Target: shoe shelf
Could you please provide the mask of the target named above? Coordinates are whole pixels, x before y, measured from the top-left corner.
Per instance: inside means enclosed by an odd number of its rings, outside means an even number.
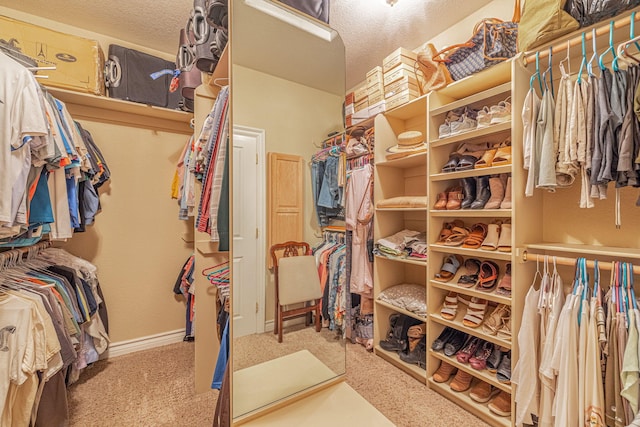
[[[469,395],[469,391],[463,392],[456,392],[451,389],[448,382],[444,383],[436,383],[431,376],[428,380],[429,388],[433,389],[448,399],[457,403],[466,410],[470,412],[491,425],[502,427],[511,427],[511,418],[499,416],[490,411],[487,404],[474,401]]]
[[[427,158],[427,154],[428,153],[424,152],[396,159],[388,160],[381,161],[376,163],[376,167],[384,167],[405,168],[409,168],[422,166],[426,165]]]
[[[425,267],[427,266],[427,262],[426,259],[423,261],[416,259],[407,258],[393,257],[389,257],[382,255],[375,255],[375,259],[378,260],[383,260],[400,263],[403,263]]]
[[[471,177],[479,176],[492,175],[512,172],[512,164],[506,164],[508,165],[494,166],[485,168],[473,169],[462,171],[438,173],[429,175],[432,182],[450,180]]]
[[[424,115],[425,111],[426,95],[421,96],[412,100],[407,103],[385,112],[384,116],[402,120],[408,120],[418,116]]]
[[[379,300],[375,300],[375,304],[379,305],[383,307],[387,308],[399,313],[404,314],[408,316],[424,322],[426,322],[426,317],[422,316],[419,315],[415,313],[389,303]]]
[[[485,104],[487,100],[497,96],[501,100],[507,96],[506,94],[510,93],[511,89],[511,82],[509,81],[501,84],[473,94],[471,95],[436,108],[431,109],[430,113],[433,117],[441,114],[445,114],[449,111],[461,107],[477,104]]]
[[[431,148],[435,148],[453,144],[458,142],[467,141],[471,141],[479,139],[483,139],[491,135],[511,131],[511,121],[506,122],[473,129],[442,138],[431,139],[429,144]]]
[[[485,333],[481,326],[474,328],[467,327],[462,322],[467,310],[463,308],[459,308],[456,318],[453,320],[448,320],[441,317],[439,313],[438,314],[432,313],[429,315],[429,319],[444,326],[448,326],[468,334],[507,348],[511,349],[511,341],[500,338],[498,336]],[[485,316],[486,319],[489,315],[490,308],[487,308],[487,313]]]
[[[461,363],[457,360],[455,356],[451,357],[447,356],[443,353],[429,349],[428,354],[431,356],[446,362],[452,365],[458,369],[468,373],[477,378],[496,387],[509,393],[512,392],[510,384],[503,383],[498,380],[495,373],[491,373],[488,369],[478,370],[472,368],[469,364]]]
[[[460,247],[453,246],[449,246],[434,244],[430,244],[430,249],[437,252],[458,254],[470,257],[478,257],[497,260],[503,260],[510,261],[512,256],[511,252],[490,251],[479,249],[472,249]]]
[[[397,352],[383,350],[378,344],[374,348],[374,353],[400,369],[404,371],[415,378],[425,384],[427,377],[426,370],[421,368],[417,365],[407,363],[401,360]]]
[[[512,214],[512,209],[469,209],[447,210],[440,210],[430,209],[429,214],[433,217],[444,217],[448,218],[450,217],[481,218],[491,217],[502,218],[510,218]]]
[[[498,303],[511,306],[511,297],[500,295],[493,292],[485,292],[477,290],[473,287],[468,288],[458,285],[456,277],[449,282],[443,282],[435,280],[430,280],[430,285],[435,288],[441,289],[446,291],[450,291],[470,296],[484,299]],[[501,274],[496,282],[499,283],[503,276]]]

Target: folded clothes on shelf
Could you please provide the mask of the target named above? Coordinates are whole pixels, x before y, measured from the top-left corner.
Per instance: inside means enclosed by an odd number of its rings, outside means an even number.
[[[426,233],[415,231],[405,229],[390,236],[377,240],[374,253],[381,256],[405,258],[409,257],[421,259],[426,259],[427,248],[426,237]]]

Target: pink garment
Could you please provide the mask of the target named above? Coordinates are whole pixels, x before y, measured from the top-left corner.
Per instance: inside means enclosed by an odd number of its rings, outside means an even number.
[[[352,265],[350,285],[351,292],[358,293],[365,296],[372,296],[373,282],[372,264],[369,260],[367,249],[367,241],[372,223],[373,206],[371,193],[373,174],[373,167],[368,163],[361,169],[353,171],[347,185],[346,196],[346,216],[345,220],[347,229],[353,231],[352,248]]]

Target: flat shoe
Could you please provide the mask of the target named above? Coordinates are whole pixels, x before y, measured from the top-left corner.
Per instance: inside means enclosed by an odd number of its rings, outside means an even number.
[[[450,340],[445,344],[443,353],[447,356],[451,357],[459,351],[466,341],[469,335],[461,331],[457,330],[452,336]]]
[[[432,342],[431,349],[435,351],[442,351],[446,342],[449,340],[456,330],[450,327],[445,327],[438,337]]]
[[[471,337],[463,348],[456,353],[456,358],[458,362],[463,363],[467,363],[469,360],[476,352],[483,342],[483,341],[476,337]]]
[[[495,293],[499,295],[506,296],[511,296],[511,264],[509,261],[506,265],[506,270],[505,274],[500,281],[496,290]]]
[[[466,269],[465,274],[461,275],[458,280],[458,285],[468,288],[476,285],[478,279],[478,275],[480,270],[481,261],[477,259],[473,258],[468,258],[464,264],[464,268]]]
[[[436,280],[445,282],[451,280],[455,275],[461,265],[463,261],[462,255],[455,254],[451,254],[444,258],[442,266],[440,272],[436,274],[435,279]]]
[[[491,292],[497,286],[497,282],[499,273],[499,267],[494,261],[486,260],[481,263],[479,276],[478,281],[476,288],[477,290],[485,292]]]
[[[485,340],[482,345],[478,348],[474,356],[469,359],[469,363],[471,367],[477,370],[482,370],[486,369],[486,362],[495,349],[495,345]]]
[[[444,244],[445,246],[449,246],[456,247],[462,245],[469,234],[469,230],[465,228],[461,227],[454,227],[451,234],[445,239]]]

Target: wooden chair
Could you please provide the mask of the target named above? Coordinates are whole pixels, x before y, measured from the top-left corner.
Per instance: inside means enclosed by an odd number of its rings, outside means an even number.
[[[310,244],[303,242],[289,241],[271,246],[270,251],[274,266],[275,282],[275,317],[274,334],[278,333],[278,342],[281,343],[283,339],[283,323],[284,319],[307,316],[315,311],[315,328],[317,333],[321,330],[320,315],[320,305],[322,297],[322,292],[315,259],[311,254]],[[304,303],[304,307],[286,310],[287,305]],[[305,324],[309,325],[308,317]]]

